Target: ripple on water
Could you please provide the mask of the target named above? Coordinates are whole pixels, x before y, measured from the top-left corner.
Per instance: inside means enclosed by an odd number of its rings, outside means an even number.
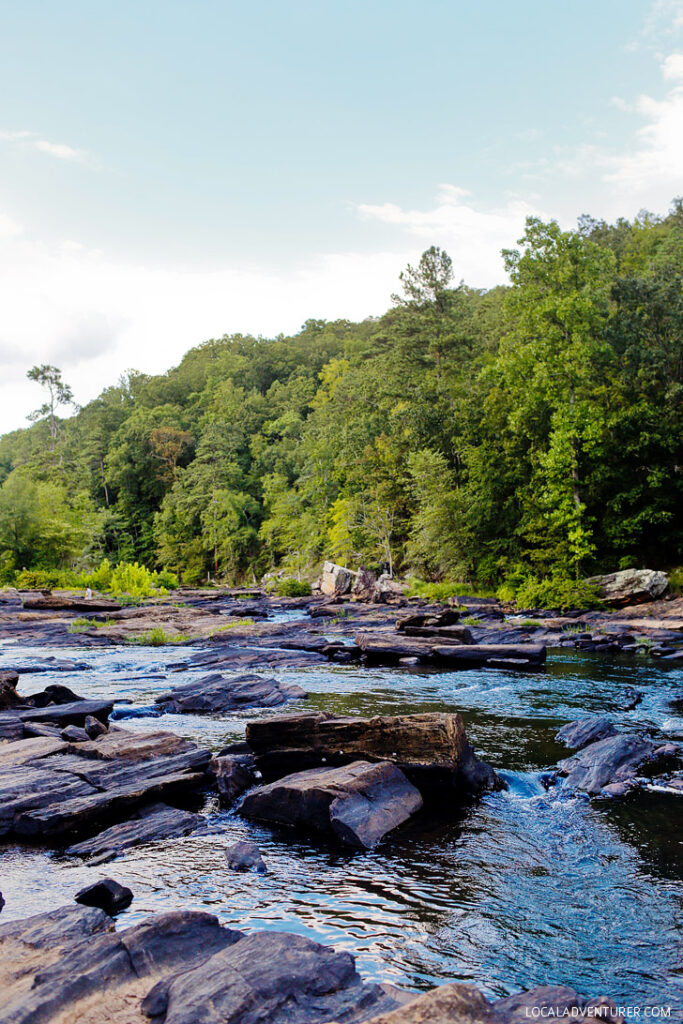
[[[245,823],[236,815],[207,807],[214,834],[187,837],[133,850],[112,864],[93,867],[10,845],[0,856],[0,885],[8,902],[2,919],[21,917],[66,900],[91,879],[110,874],[133,889],[136,898],[121,920],[131,924],[148,914],[176,907],[208,909],[233,926],[296,931],[355,953],[362,971],[373,978],[424,987],[442,980],[472,981],[493,995],[540,983],[566,983],[593,994],[607,992],[638,1005],[682,1000],[680,925],[682,913],[681,800],[670,794],[641,794],[617,803],[593,806],[584,798],[557,799],[542,786],[539,774],[567,752],[552,739],[559,725],[581,714],[609,712],[619,726],[659,729],[676,722],[669,703],[680,691],[681,673],[643,660],[603,659],[553,651],[547,672],[525,674],[483,669],[457,673],[331,666],[276,671],[277,676],[301,683],[311,695],[306,705],[348,715],[448,710],[462,711],[477,752],[501,770],[510,788],[456,813],[435,818],[422,814],[375,851],[345,853],[286,831]],[[88,697],[109,697],[147,706],[170,685],[191,680],[207,670],[168,673],[188,652],[135,648],[78,651],[89,671],[23,676],[22,689],[30,692],[58,680]],[[168,727],[214,749],[242,736],[246,719],[279,712],[243,712],[224,719],[174,715],[127,720],[124,727],[144,731]],[[224,847],[245,836],[259,843],[270,871],[265,876],[236,874],[226,868]],[[21,657],[65,654],[47,649],[29,651],[14,645],[0,648],[0,669]],[[645,694],[635,711],[623,711],[629,686]]]

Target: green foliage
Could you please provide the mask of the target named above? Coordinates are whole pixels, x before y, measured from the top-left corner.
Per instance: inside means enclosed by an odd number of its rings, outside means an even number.
[[[518,607],[566,610],[571,609],[597,609],[603,607],[597,595],[595,587],[585,581],[556,575],[545,579],[530,576],[516,592],[515,600]]]
[[[22,570],[14,574],[13,583],[18,590],[44,590],[73,588],[79,586],[79,580],[76,574],[68,570],[48,569],[36,569],[32,570]]]
[[[358,323],[309,320],[295,336],[262,339],[237,334],[207,341],[188,352],[178,366],[157,377],[131,372],[70,418],[58,417],[72,399],[57,367],[39,366],[29,372],[47,399],[30,428],[0,437],[0,583],[10,583],[21,570],[74,573],[79,583],[132,600],[171,587],[174,576],[188,583],[251,582],[276,567],[290,577],[308,576],[324,557],[416,574],[428,585],[461,579],[453,592],[493,592],[510,601],[520,589],[540,601],[582,599],[575,580],[626,565],[666,566],[677,561],[683,542],[680,443],[683,428],[683,205],[678,201],[664,219],[645,214],[610,225],[583,217],[573,232],[531,217],[517,247],[504,253],[511,285],[485,291],[454,283],[451,259],[434,245],[400,275],[401,292],[385,315]],[[169,571],[169,579],[120,570],[112,592],[113,567],[123,563]]]
[[[294,578],[285,578],[278,581],[276,588],[276,595],[283,597],[298,597],[309,596],[311,593],[311,585],[306,581],[301,581]]]
[[[475,596],[484,597],[493,596],[489,590],[475,588],[472,584],[459,582],[427,582],[411,576],[408,583],[407,595],[421,597],[430,601],[446,603],[450,598],[458,596]]]
[[[669,592],[677,596],[683,595],[683,567],[677,567],[669,571]]]
[[[183,644],[189,641],[193,638],[188,635],[182,634],[169,634],[160,626],[155,626],[147,632],[131,638],[130,642],[137,645],[144,646],[161,646]]]

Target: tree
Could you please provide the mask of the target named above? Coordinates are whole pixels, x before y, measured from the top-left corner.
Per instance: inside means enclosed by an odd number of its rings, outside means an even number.
[[[27,372],[27,377],[41,385],[47,391],[48,400],[36,410],[27,417],[34,422],[40,419],[48,418],[51,443],[50,448],[51,452],[55,451],[57,432],[56,410],[59,406],[73,404],[73,395],[71,387],[63,382],[61,371],[57,367],[47,364],[41,364],[40,366],[36,365]]]

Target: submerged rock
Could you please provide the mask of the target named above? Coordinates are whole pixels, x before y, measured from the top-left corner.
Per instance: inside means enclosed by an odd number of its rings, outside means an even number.
[[[497,787],[497,776],[490,767],[477,759],[467,739],[461,715],[436,712],[416,715],[378,716],[368,719],[336,716],[322,712],[314,714],[289,715],[247,722],[246,739],[256,758],[256,765],[267,781],[313,767],[346,765],[359,760],[372,762],[387,761],[397,766],[420,791],[424,797],[455,799]]]
[[[254,674],[229,678],[219,673],[213,673],[199,680],[176,687],[168,693],[157,697],[155,702],[165,710],[178,713],[188,712],[197,713],[219,713],[251,707],[277,707],[291,700],[303,699],[308,696],[302,688],[294,684],[282,683],[273,678],[266,678]]]
[[[125,909],[130,905],[133,899],[133,891],[110,878],[105,878],[82,889],[74,897],[75,901],[85,906],[99,908],[109,915],[113,916]]]
[[[609,785],[626,782],[634,778],[639,767],[652,759],[657,745],[646,739],[633,735],[617,734],[584,747],[579,753],[560,762],[558,766],[560,773],[566,776],[563,785],[568,788],[583,791],[590,794],[597,794]],[[611,795],[622,795],[616,789]]]
[[[267,869],[265,863],[262,858],[260,850],[256,844],[248,841],[238,841],[226,849],[226,857],[229,869],[239,872],[254,871],[258,873],[265,873]]]

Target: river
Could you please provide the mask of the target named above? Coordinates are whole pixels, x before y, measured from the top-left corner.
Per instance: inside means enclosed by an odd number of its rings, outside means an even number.
[[[551,649],[546,670],[537,674],[484,670],[448,673],[409,668],[320,667],[276,670],[279,678],[297,682],[310,693],[308,707],[358,715],[456,710],[462,713],[476,753],[495,767],[509,785],[506,791],[488,795],[472,806],[422,814],[371,852],[343,852],[318,840],[247,823],[210,800],[206,806],[210,832],[135,849],[110,864],[94,867],[12,844],[0,847],[0,886],[7,901],[1,920],[23,917],[69,902],[80,887],[107,874],[134,889],[135,900],[119,919],[123,927],[153,912],[178,908],[211,910],[227,925],[295,931],[354,953],[363,975],[420,989],[450,980],[476,983],[491,998],[538,984],[564,983],[584,992],[609,994],[623,1003],[683,1006],[683,796],[642,790],[620,801],[591,802],[582,797],[566,798],[543,786],[543,774],[568,752],[552,740],[559,726],[580,716],[608,712],[618,726],[683,739],[683,720],[672,711],[671,700],[683,693],[683,672],[641,656],[601,657]],[[0,667],[29,663],[37,657],[74,655],[88,663],[89,671],[22,676],[21,692],[34,692],[50,682],[62,682],[83,695],[146,706],[169,687],[168,669],[187,656],[187,649],[120,647],[65,651],[0,644]],[[214,750],[243,736],[245,720],[274,712],[248,712],[226,719],[173,715],[132,719],[119,723],[134,730],[170,729]],[[249,836],[260,845],[268,874],[235,874],[226,868],[224,849],[232,841]],[[635,710],[625,711],[632,688],[644,694]],[[172,673],[172,683],[183,683],[201,673]]]

